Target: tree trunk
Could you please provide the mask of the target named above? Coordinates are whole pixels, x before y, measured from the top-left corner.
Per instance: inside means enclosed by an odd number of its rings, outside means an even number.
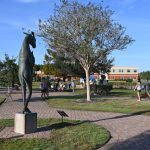
[[[87,100],[88,102],[91,101],[90,93],[90,89],[89,78],[89,69],[85,69],[84,67],[86,76],[86,80],[87,94]]]

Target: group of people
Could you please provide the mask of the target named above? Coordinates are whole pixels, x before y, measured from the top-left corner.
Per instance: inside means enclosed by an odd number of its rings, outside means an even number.
[[[40,85],[41,91],[41,97],[43,100],[48,99],[49,95],[49,89],[51,89],[51,84],[49,80],[50,79],[44,78],[43,77]],[[64,91],[65,87],[65,85],[62,81],[58,80],[56,85],[55,86],[55,91],[59,91],[60,92]],[[74,93],[75,86],[75,83],[73,79],[72,81],[68,81],[68,88],[71,88]]]
[[[61,92],[62,92],[68,89],[72,89],[73,93],[74,91],[75,85],[75,81],[74,80],[70,81],[70,80],[66,82],[60,80],[58,81],[55,83],[54,83],[53,87],[54,91],[58,92],[56,91]]]
[[[146,80],[146,82],[143,88],[143,86],[142,86],[140,78],[137,80],[137,81],[136,85],[134,89],[136,92],[137,90],[137,94],[138,100],[136,101],[141,101],[141,91],[144,87],[145,93],[150,99],[150,92],[149,94],[150,86],[148,82],[148,80]]]

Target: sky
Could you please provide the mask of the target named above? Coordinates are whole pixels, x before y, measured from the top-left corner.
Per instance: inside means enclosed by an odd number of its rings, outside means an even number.
[[[112,17],[115,21],[119,23],[126,28],[125,34],[127,34],[133,38],[135,42],[127,46],[127,48],[121,51],[117,50],[113,52],[110,56],[115,58],[114,65],[117,66],[134,66],[139,68],[139,72],[146,71],[150,71],[150,12],[149,14],[150,8],[150,0],[103,0],[103,5],[108,7],[115,12]],[[38,20],[40,19],[44,21],[48,19],[50,15],[53,15],[54,9],[55,4],[59,4],[59,0],[0,0],[0,61],[4,60],[5,52],[11,57],[18,57],[22,42],[25,36],[23,32],[22,28],[29,29],[33,31],[38,31]],[[45,53],[47,48],[46,43],[44,43],[40,37],[36,37],[37,43],[37,47],[33,49],[36,64],[43,64],[44,58]],[[90,0],[92,2],[96,4],[100,4],[101,0]],[[87,4],[89,0],[78,0],[80,3]]]

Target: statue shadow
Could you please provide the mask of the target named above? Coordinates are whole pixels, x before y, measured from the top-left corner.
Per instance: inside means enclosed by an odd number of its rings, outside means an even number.
[[[42,101],[41,97],[34,97],[32,98],[31,98],[30,102]],[[18,100],[13,100],[17,102],[22,102],[24,100],[20,99],[16,99]]]
[[[50,125],[39,127],[37,128],[37,132],[51,131],[49,130],[53,131],[52,130],[62,129],[66,127],[71,127],[79,125],[84,123],[88,121],[81,121],[83,122],[75,123],[63,122],[57,123]]]
[[[143,110],[145,111],[140,111],[134,112],[130,114],[125,114],[113,117],[101,119],[90,121],[88,122],[95,122],[107,120],[117,119],[129,117],[141,115],[146,113],[150,112],[150,110]]]

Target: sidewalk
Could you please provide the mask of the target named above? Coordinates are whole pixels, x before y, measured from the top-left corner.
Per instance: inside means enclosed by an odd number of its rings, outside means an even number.
[[[81,111],[68,110],[64,110],[69,116],[68,120],[69,119],[78,120],[89,120],[92,122],[102,126],[109,130],[112,136],[111,140],[103,147],[99,149],[101,150],[149,150],[150,148],[150,117],[148,116],[140,115],[136,115],[132,116],[124,114],[118,113],[103,112]],[[61,109],[52,108],[49,108],[46,103],[47,102],[42,101],[40,97],[40,93],[33,93],[32,98],[32,99],[29,104],[29,109],[33,112],[37,112],[38,116],[38,118],[60,118],[59,114],[56,111]],[[18,112],[22,111],[23,104],[21,98],[21,94],[12,94],[13,100],[14,101],[8,101],[1,105],[0,108],[0,119],[4,118],[2,119],[14,118],[15,113]],[[34,133],[32,134],[22,135],[14,133],[12,127],[8,127],[10,128],[6,128],[1,132],[0,133],[0,137],[5,138],[32,138],[34,137],[39,138],[44,137],[46,138],[50,132],[50,130],[46,129],[39,129],[39,132]],[[55,93],[54,91],[53,95],[59,94],[63,94],[61,93]],[[64,95],[67,94],[68,96],[68,93],[63,93]]]

